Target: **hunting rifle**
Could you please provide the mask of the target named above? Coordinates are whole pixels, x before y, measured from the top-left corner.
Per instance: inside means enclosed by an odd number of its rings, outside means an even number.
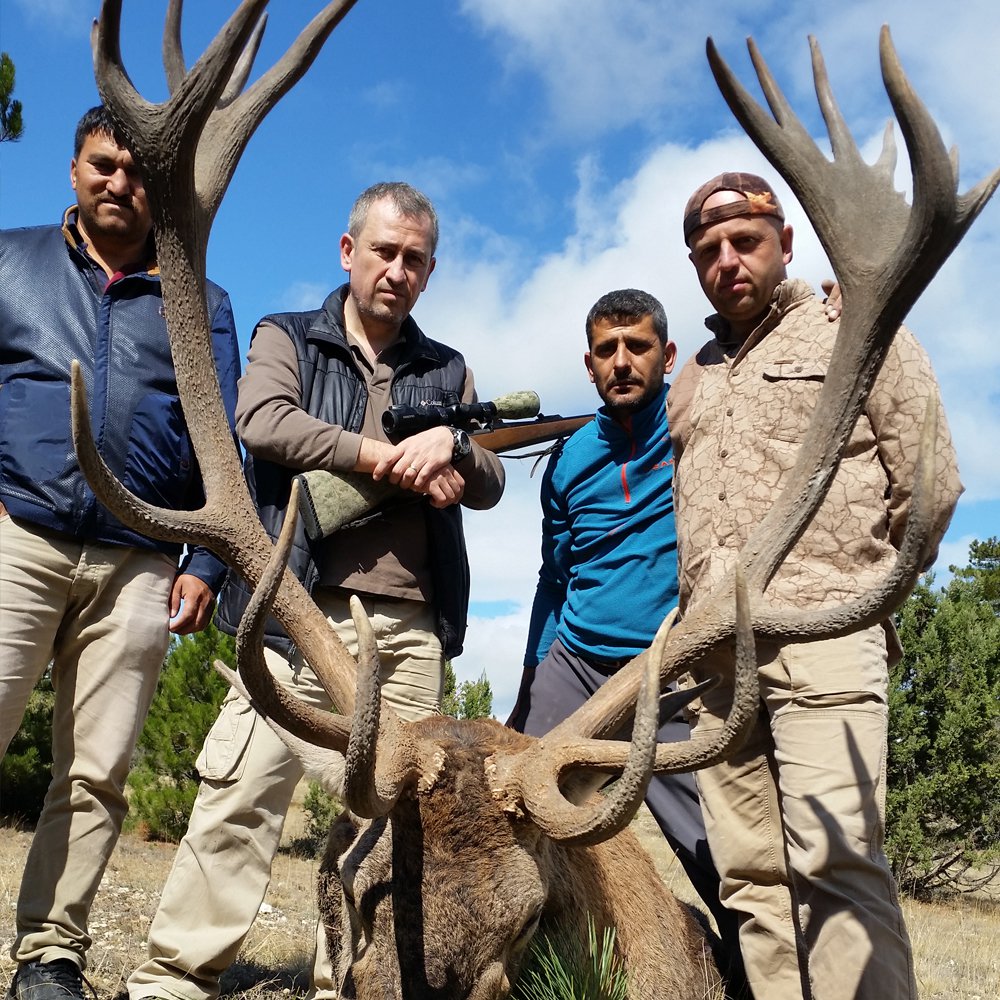
[[[383,428],[391,439],[398,440],[435,426],[448,426],[467,431],[477,445],[498,455],[570,435],[593,418],[593,414],[565,417],[558,415],[547,416],[539,414],[540,402],[536,392],[523,391],[506,394],[491,401],[447,405],[392,406],[382,415]],[[375,481],[366,473],[311,470],[295,476],[300,485],[300,512],[308,538],[314,541],[331,534],[348,524],[363,520],[385,502],[409,495],[417,499],[416,495],[384,481]]]

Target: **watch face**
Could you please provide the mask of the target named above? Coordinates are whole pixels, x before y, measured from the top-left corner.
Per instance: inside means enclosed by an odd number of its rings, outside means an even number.
[[[469,436],[464,430],[456,428],[452,428],[453,438],[453,455],[452,459],[453,463],[467,456],[471,450],[471,442]]]

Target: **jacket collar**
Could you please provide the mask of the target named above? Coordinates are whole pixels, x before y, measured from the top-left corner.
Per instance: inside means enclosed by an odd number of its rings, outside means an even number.
[[[621,438],[645,440],[655,431],[662,420],[666,404],[666,397],[669,386],[665,383],[661,391],[645,406],[632,414],[626,424],[622,425],[611,416],[606,405],[601,407],[596,412],[596,422],[599,436],[610,441]]]
[[[705,325],[714,335],[720,349],[725,356],[732,357],[734,363],[740,360],[772,330],[776,327],[786,314],[814,296],[813,290],[808,283],[800,279],[786,279],[777,285],[773,293],[768,311],[756,328],[741,342],[733,333],[729,323],[720,314],[714,314],[705,319]]]
[[[71,205],[64,212],[61,230],[68,247],[87,256],[88,260],[92,260],[88,251],[88,246],[78,226],[78,205]],[[151,275],[159,275],[159,268],[156,258],[154,232],[150,231],[146,248],[146,261],[143,265],[135,267],[130,273],[141,271]]]

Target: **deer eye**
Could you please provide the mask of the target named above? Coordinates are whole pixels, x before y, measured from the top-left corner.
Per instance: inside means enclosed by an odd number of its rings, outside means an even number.
[[[515,947],[523,947],[530,939],[534,934],[537,929],[541,919],[541,911],[540,909],[528,915],[519,932],[514,940]]]

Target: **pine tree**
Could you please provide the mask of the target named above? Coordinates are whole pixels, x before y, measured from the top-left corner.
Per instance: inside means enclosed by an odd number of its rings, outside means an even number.
[[[896,618],[905,653],[891,673],[887,811],[887,852],[901,887],[919,896],[938,891],[967,891],[1000,878],[1000,621],[988,596],[998,577],[983,566],[992,540],[972,546],[973,566],[957,572],[945,590],[932,591],[933,577],[919,584]]]
[[[492,714],[492,690],[485,673],[476,681],[464,681],[459,685],[450,660],[449,659],[445,664],[445,680],[441,712],[457,719],[489,718]]]
[[[978,582],[982,590],[982,596],[991,606],[995,614],[1000,615],[1000,538],[993,536],[984,542],[973,541],[970,546],[970,565],[962,569],[950,566],[950,572],[961,579]]]
[[[52,716],[55,697],[50,674],[48,670],[30,696],[19,730],[13,738],[0,764],[0,815],[33,823],[40,817],[45,794],[51,779],[52,755]]]
[[[22,103],[12,97],[15,85],[15,65],[8,53],[4,52],[0,54],[0,141],[17,141],[23,135]]]
[[[217,658],[233,667],[235,660],[234,640],[211,625],[201,632],[174,640],[165,660],[157,691],[137,747],[136,762],[129,777],[130,807],[127,829],[139,828],[148,839],[176,841],[183,836],[200,780],[194,763],[229,686],[211,666]]]

